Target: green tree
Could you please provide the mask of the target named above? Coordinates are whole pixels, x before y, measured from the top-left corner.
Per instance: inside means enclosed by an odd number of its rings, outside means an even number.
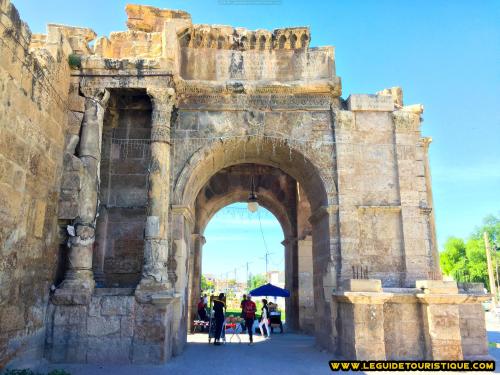
[[[492,250],[492,258],[494,266],[500,260],[496,250],[498,245],[500,245],[500,219],[492,215],[488,215],[483,221],[483,225],[477,228],[466,241],[456,237],[452,237],[447,240],[443,250],[440,255],[440,262],[441,268],[444,274],[451,276],[458,281],[482,282],[489,290],[489,282],[487,266],[487,261],[483,233],[487,232],[489,237]]]
[[[455,237],[449,237],[444,246],[444,251],[441,252],[440,257],[440,263],[442,271],[447,275],[452,276],[455,278],[462,272],[467,268],[466,263],[466,247],[464,242],[462,239]]]
[[[250,280],[250,289],[252,290],[261,286],[267,284],[267,282],[266,277],[262,274],[256,274],[258,275],[253,275]]]
[[[212,281],[208,281],[204,275],[202,275],[201,278],[201,290],[203,291],[214,290],[214,284]]]

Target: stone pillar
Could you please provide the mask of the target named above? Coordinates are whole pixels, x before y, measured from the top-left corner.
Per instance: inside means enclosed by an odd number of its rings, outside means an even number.
[[[109,98],[109,92],[104,89],[85,89],[81,89],[85,97],[85,110],[82,122],[82,126],[79,151],[79,157],[83,165],[83,172],[81,178],[81,189],[79,195],[79,215],[74,221],[74,233],[70,233],[68,263],[68,267],[62,287],[55,294],[54,299],[72,296],[72,303],[88,303],[94,287],[94,282],[92,268],[92,260],[98,202],[99,181],[103,122],[106,104]],[[78,300],[77,296],[82,296],[82,301]]]
[[[170,126],[171,116],[175,101],[175,91],[171,88],[153,89],[148,87],[147,91],[153,105],[151,139],[151,157],[148,180],[148,207],[145,232],[144,257],[144,262],[141,282],[136,290],[136,296],[143,301],[150,299],[150,294],[154,293],[171,291],[171,285],[168,280],[167,266],[169,251],[168,227],[169,209],[170,175]]]
[[[425,356],[425,360],[463,360],[462,343],[462,338],[460,328],[460,316],[459,305],[465,301],[468,296],[463,294],[458,294],[458,290],[456,282],[452,281],[428,280],[417,280],[416,285],[417,289],[421,289],[423,293],[416,294],[421,305],[424,328],[424,334],[426,351]]]
[[[197,319],[197,305],[201,295],[201,282],[202,250],[203,246],[206,242],[205,236],[198,234],[192,234],[192,245],[193,249],[190,273],[190,281],[189,279],[190,289],[188,299],[188,328],[190,332],[193,330],[192,324],[193,320]]]
[[[294,330],[299,329],[299,320],[298,275],[298,252],[297,239],[294,237],[290,237],[281,242],[285,249],[285,289],[290,290],[290,297],[285,299],[287,320],[286,322],[287,328]]]
[[[299,287],[298,291],[299,317],[299,327],[301,331],[310,334],[314,334],[314,301],[313,276],[312,238],[310,234],[304,238],[298,241],[298,267]]]
[[[334,312],[332,309],[332,293],[338,290],[338,283],[340,264],[340,259],[337,227],[338,229],[338,205],[332,203],[331,205],[318,207],[312,214],[308,221],[312,224],[313,264],[313,276],[315,337],[318,345],[331,351],[335,351],[337,344],[337,338],[338,336],[335,325],[332,325],[332,315]]]
[[[384,304],[393,294],[382,292],[381,280],[346,280],[345,292],[336,292],[333,296],[333,300],[338,309],[337,319],[340,321],[337,324],[339,331],[339,341],[338,350],[341,355],[347,359],[352,360],[386,360],[384,325]]]
[[[188,255],[191,244],[194,221],[194,216],[190,207],[186,206],[173,205],[171,209],[172,240],[172,245],[171,254],[169,254],[169,278],[172,284],[175,295],[179,297],[179,301],[174,308],[172,324],[176,333],[173,342],[173,351],[174,355],[180,354],[182,351],[186,342],[188,326],[188,305],[189,275],[190,271],[188,261]]]
[[[419,280],[436,277],[429,274],[439,272],[439,263],[432,259],[437,258],[437,254],[431,233],[429,233],[429,216],[431,208],[428,198],[432,196],[427,186],[424,155],[424,146],[421,141],[420,134],[422,108],[410,106],[393,112],[394,129],[401,212],[402,230],[402,238],[404,242],[404,252],[403,256],[404,270],[404,279],[402,283],[404,287],[414,287],[416,280]]]

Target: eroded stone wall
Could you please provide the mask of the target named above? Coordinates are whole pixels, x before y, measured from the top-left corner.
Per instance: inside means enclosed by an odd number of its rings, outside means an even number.
[[[47,37],[45,49],[30,49],[31,32],[9,0],[0,0],[0,218],[0,368],[16,357],[19,362],[40,359],[43,351],[45,331],[45,318],[50,286],[54,280],[58,259],[58,231],[57,220],[59,188],[62,171],[62,157],[65,146],[65,133],[68,121],[67,102],[69,87],[69,68],[66,55],[71,52],[68,43],[56,29]]]
[[[137,303],[132,289],[123,288],[119,289],[108,289],[104,288],[97,290],[88,305],[50,305],[50,310],[48,314],[48,326],[46,352],[46,359],[56,363],[92,363],[96,364],[111,363],[119,364],[130,363],[142,364],[147,363],[162,363],[172,356],[172,347],[170,343],[172,332],[172,325],[164,322],[171,322],[173,318],[172,307]]]

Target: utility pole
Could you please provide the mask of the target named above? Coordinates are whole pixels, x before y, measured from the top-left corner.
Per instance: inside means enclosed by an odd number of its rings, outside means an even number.
[[[246,274],[247,288],[251,287],[250,286],[249,270],[249,262],[246,262]]]
[[[486,232],[485,231],[483,235],[485,244],[487,260],[488,271],[490,286],[490,291],[492,295],[492,298],[494,307],[498,306],[497,305],[497,295],[495,279],[493,270],[493,266],[491,258],[491,252],[488,233]]]

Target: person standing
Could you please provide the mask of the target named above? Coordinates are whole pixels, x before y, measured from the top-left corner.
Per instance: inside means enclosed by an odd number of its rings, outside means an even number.
[[[225,298],[224,293],[220,293],[217,300],[216,298],[213,305],[215,322],[214,345],[220,345],[220,339],[222,332],[225,316],[224,312],[225,306],[224,300]]]
[[[259,328],[262,336],[264,336],[263,330],[262,327],[265,326],[267,335],[267,338],[270,338],[270,332],[268,324],[269,311],[267,299],[262,299],[263,306],[261,312],[261,319],[259,324]]]
[[[203,297],[200,297],[200,302],[199,300],[197,307],[199,319],[203,321],[207,321],[208,319],[205,307],[205,305]]]
[[[242,300],[240,304],[241,312],[241,318],[244,319],[245,319],[245,310],[246,296],[247,295],[243,294]],[[240,325],[242,325],[242,332],[245,332],[246,328],[246,324],[244,322]]]
[[[253,345],[253,325],[255,318],[256,307],[255,303],[251,300],[251,295],[249,294],[248,293],[246,301],[244,305],[244,314],[245,324],[248,331],[249,339],[250,340],[249,345]]]

